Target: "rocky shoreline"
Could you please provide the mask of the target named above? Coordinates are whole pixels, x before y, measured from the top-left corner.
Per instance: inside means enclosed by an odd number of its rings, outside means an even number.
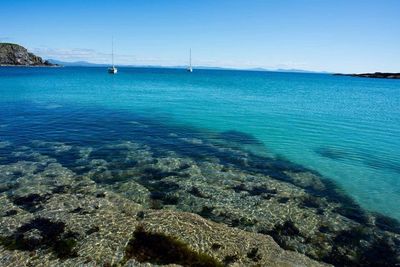
[[[374,72],[376,73],[371,73],[353,74],[342,74],[338,73],[333,75],[340,76],[347,76],[354,77],[371,78],[390,79],[400,79],[400,73],[388,73]]]
[[[13,66],[46,67],[54,67],[59,65],[49,62],[51,61],[43,60],[42,58],[31,53],[25,48],[17,44],[7,43],[0,43],[0,66],[4,67],[5,66],[10,67],[8,66]]]

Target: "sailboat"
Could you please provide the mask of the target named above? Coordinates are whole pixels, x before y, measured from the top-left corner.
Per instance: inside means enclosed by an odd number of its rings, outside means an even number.
[[[113,43],[114,43],[112,39],[112,66],[108,68],[108,73],[112,74],[116,74],[118,70],[117,69],[114,65],[114,47]]]
[[[192,71],[193,73],[192,63],[192,59],[191,50],[190,48],[189,59],[189,68],[188,66],[187,71],[191,73]]]

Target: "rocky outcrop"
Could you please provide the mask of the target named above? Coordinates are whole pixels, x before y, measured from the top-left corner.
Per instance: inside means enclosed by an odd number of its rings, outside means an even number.
[[[390,73],[374,72],[376,73],[371,73],[353,74],[336,74],[334,75],[341,76],[347,76],[356,77],[373,78],[377,78],[394,79],[400,79],[400,73]]]
[[[38,180],[43,181],[44,175],[53,175],[51,180],[38,187],[26,188],[15,188],[14,194],[0,193],[0,266],[141,266],[145,267],[162,265],[175,266],[311,266],[316,267],[329,265],[315,261],[297,252],[284,250],[268,235],[249,232],[205,219],[195,214],[177,211],[148,209],[141,205],[112,192],[103,190],[87,177],[78,177],[72,172],[58,163],[51,163],[51,158],[42,159],[50,164],[39,173],[33,175],[39,165],[28,161],[16,163],[7,167],[0,165],[0,182],[4,181],[3,173],[12,174],[19,169],[30,174],[32,179],[24,182],[36,184]],[[62,151],[69,147],[59,147]]]
[[[25,48],[17,44],[7,43],[0,43],[0,66],[56,66],[56,65],[42,59],[42,58],[31,53]]]

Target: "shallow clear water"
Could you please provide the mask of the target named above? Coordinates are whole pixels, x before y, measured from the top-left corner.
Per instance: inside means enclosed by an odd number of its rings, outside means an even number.
[[[111,141],[151,137],[157,145],[157,137],[172,129],[178,133],[191,135],[195,132],[207,138],[216,139],[216,133],[227,132],[226,139],[237,139],[245,148],[261,155],[279,156],[314,170],[335,181],[364,208],[400,219],[400,101],[400,81],[392,80],[368,79],[316,74],[199,70],[189,74],[182,70],[159,69],[121,68],[118,75],[108,75],[105,68],[0,68],[0,141],[8,141],[16,145],[23,145],[32,140],[54,141],[93,146]],[[159,126],[150,128],[138,127],[133,131],[128,125],[145,123]],[[8,151],[1,151],[0,159],[6,160]],[[163,144],[158,145],[172,147],[177,144]]]

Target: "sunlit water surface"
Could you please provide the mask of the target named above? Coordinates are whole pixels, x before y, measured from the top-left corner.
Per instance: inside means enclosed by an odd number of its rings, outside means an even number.
[[[258,140],[263,145],[249,148],[261,155],[280,156],[314,170],[335,181],[364,208],[400,219],[400,128],[400,81],[392,80],[356,78],[317,74],[199,70],[191,74],[182,70],[160,69],[120,68],[118,75],[108,75],[105,68],[0,68],[0,140],[22,145],[31,140],[63,141],[94,145],[98,142],[127,138],[121,121],[136,123],[142,119],[169,125],[183,132],[187,129],[198,131],[211,138],[217,133],[233,131]],[[139,130],[134,135],[158,136],[155,132]],[[102,132],[105,127],[114,127],[114,134]]]

